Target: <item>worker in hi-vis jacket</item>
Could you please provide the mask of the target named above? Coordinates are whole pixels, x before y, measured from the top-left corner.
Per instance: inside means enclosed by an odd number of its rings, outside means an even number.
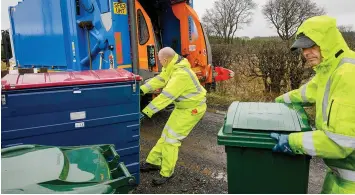
[[[153,184],[158,185],[164,184],[173,176],[174,170],[178,157],[179,148],[183,139],[187,137],[190,132],[205,114],[207,108],[206,103],[206,90],[201,85],[188,60],[179,55],[170,47],[165,47],[159,51],[158,56],[160,62],[163,66],[162,72],[140,87],[143,94],[162,88],[162,92],[155,98],[143,109],[142,114],[145,117],[150,117],[174,102],[175,107],[163,130],[160,138],[150,152],[145,162],[141,163],[140,167],[141,171],[145,171],[160,170],[160,176],[153,179]]]
[[[274,133],[271,136],[278,141],[274,148],[275,151],[297,154],[304,154],[323,158],[328,168],[327,174],[323,186],[322,193],[337,193],[337,194],[350,193],[355,194],[355,52],[350,50],[343,37],[337,28],[335,19],[327,16],[317,16],[308,19],[300,26],[296,34],[296,39],[290,50],[301,49],[303,55],[316,72],[315,76],[307,83],[302,86],[298,89],[291,91],[277,98],[275,102],[292,103],[316,103],[316,130],[308,132],[291,133],[290,135],[286,135]]]

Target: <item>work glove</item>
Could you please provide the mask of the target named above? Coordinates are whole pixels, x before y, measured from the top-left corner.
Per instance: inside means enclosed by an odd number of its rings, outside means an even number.
[[[277,143],[273,148],[272,150],[275,152],[282,152],[290,154],[294,154],[293,153],[289,144],[288,139],[288,135],[281,134],[277,133],[271,133],[270,137],[274,139],[278,142]]]

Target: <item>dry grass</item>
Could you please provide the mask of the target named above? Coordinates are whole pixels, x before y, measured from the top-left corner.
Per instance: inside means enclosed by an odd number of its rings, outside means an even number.
[[[226,111],[231,104],[235,101],[246,102],[274,102],[275,98],[282,94],[278,94],[268,93],[264,92],[264,87],[263,82],[261,78],[251,79],[243,75],[236,74],[234,78],[229,80],[217,83],[217,90],[214,92],[208,93],[207,96],[208,107],[213,110],[215,109],[222,110]],[[310,119],[311,125],[314,126],[315,112],[315,106],[311,107],[306,107],[305,109]]]
[[[207,98],[209,106],[217,108],[224,109],[228,108],[230,104],[234,101],[249,102],[272,102],[280,94],[265,93],[263,83],[260,78],[252,79],[248,78],[245,76],[236,74],[235,77],[229,80],[220,82],[217,83],[216,91],[207,94]]]
[[[263,90],[263,85],[261,79],[255,79],[250,81],[242,76],[235,75],[236,77],[228,81],[221,82],[217,84],[217,92],[212,92],[207,94],[207,100],[209,109],[213,111],[218,110],[227,111],[229,106],[235,101],[246,102],[273,102],[275,98],[279,96],[280,94],[265,93]],[[315,106],[310,107],[306,107],[305,110],[310,120],[311,125],[314,126],[315,112]]]

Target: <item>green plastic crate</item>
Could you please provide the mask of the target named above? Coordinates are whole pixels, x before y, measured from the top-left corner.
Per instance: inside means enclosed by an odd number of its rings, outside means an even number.
[[[299,193],[307,194],[310,157],[303,155],[291,155],[272,152],[272,149],[277,142],[269,136],[273,132],[288,134],[294,132],[309,131],[311,130],[306,113],[301,105],[290,105],[279,103],[233,102],[229,108],[225,119],[225,123],[218,134],[218,145],[225,145],[225,149],[227,156],[227,167],[228,193],[290,193],[294,194]]]

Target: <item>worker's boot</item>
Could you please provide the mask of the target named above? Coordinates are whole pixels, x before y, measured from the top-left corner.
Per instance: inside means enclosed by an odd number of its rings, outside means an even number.
[[[160,170],[160,166],[151,164],[146,162],[142,162],[140,165],[140,171],[143,172],[148,172],[153,171]]]
[[[161,175],[157,176],[159,177],[154,178],[152,182],[153,182],[153,184],[157,186],[157,185],[161,185],[164,184],[170,179],[174,177],[174,175],[173,175],[169,177],[165,177]]]

